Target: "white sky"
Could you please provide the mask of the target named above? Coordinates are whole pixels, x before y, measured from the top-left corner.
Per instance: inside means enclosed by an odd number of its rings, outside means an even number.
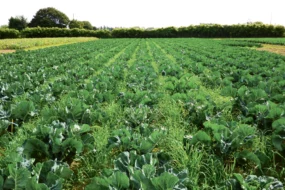
[[[39,9],[49,7],[54,7],[67,15],[70,19],[74,18],[81,21],[85,20],[90,21],[93,26],[128,27],[140,26],[141,27],[147,27],[188,26],[192,24],[208,23],[229,24],[234,24],[259,21],[269,24],[278,24],[285,25],[285,9],[284,11],[285,0],[75,0],[2,0],[0,7],[0,25],[4,25],[8,24],[8,19],[12,16],[22,15],[30,21]]]

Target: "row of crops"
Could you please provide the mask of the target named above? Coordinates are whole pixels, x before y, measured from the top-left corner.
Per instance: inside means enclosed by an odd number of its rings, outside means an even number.
[[[264,44],[268,44],[281,45],[285,45],[285,41],[284,38],[245,38],[243,39],[238,39],[241,40],[246,41],[259,43]]]
[[[4,55],[0,55],[0,189],[155,189],[276,189],[282,189],[285,181],[284,157],[285,147],[285,58],[276,54],[256,51],[245,47],[259,46],[256,42],[245,41],[198,39],[107,39]]]

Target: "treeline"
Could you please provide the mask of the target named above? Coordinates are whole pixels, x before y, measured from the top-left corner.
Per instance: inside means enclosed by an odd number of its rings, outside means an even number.
[[[53,37],[91,37],[106,38],[110,38],[111,36],[109,31],[101,30],[91,30],[75,28],[74,29],[58,28],[42,28],[38,27],[36,28],[27,28],[22,31],[21,32],[21,36],[28,38],[34,38]]]
[[[285,32],[284,26],[278,25],[269,25],[263,24],[256,23],[252,24],[226,25],[210,24],[192,25],[185,27],[176,28],[174,27],[161,28],[150,30],[145,30],[137,28],[121,29],[115,29],[111,32],[112,37],[119,38],[165,38],[188,37],[211,38],[228,38],[235,37],[233,38],[246,37],[283,37]]]
[[[108,38],[112,37],[110,31],[104,30],[90,30],[74,28],[75,29],[57,28],[44,28],[39,27],[35,28],[27,28],[21,31],[19,31],[15,29],[0,29],[0,39],[15,38],[35,38],[56,37],[92,37],[104,38]]]
[[[28,38],[47,37],[81,37],[116,38],[166,38],[189,37],[212,38],[223,38],[256,37],[283,37],[285,32],[284,26],[278,25],[269,25],[257,23],[252,24],[227,25],[209,24],[193,25],[186,27],[181,27],[179,28],[171,27],[152,29],[130,28],[116,28],[111,31],[107,30],[90,30],[74,28],[75,29],[57,28],[43,28],[39,27],[33,28],[26,28],[20,31],[13,29],[0,29],[0,39],[9,38],[17,38],[24,37]]]

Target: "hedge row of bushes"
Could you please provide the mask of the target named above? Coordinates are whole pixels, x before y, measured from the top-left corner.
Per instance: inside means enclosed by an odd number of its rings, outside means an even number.
[[[200,25],[176,28],[174,27],[160,28],[152,30],[144,30],[136,28],[124,29],[114,29],[112,32],[112,37],[121,38],[141,38],[139,37],[148,38],[162,38],[185,37],[196,37],[215,38],[219,37],[220,38],[243,37],[283,37],[285,30],[284,26],[277,25],[277,26],[272,25],[258,24],[231,25],[220,25],[214,24],[216,25]]]
[[[43,28],[37,27],[39,28],[28,28],[24,29],[21,33],[23,37],[29,38],[48,37],[91,37],[106,38],[111,37],[109,31],[99,31],[80,29],[76,29],[78,28],[73,29],[59,28]]]
[[[6,29],[0,29],[0,39],[13,38],[19,38],[21,35],[19,31],[15,29],[8,29],[4,28]]]
[[[23,30],[20,33],[18,30],[12,29],[0,29],[0,39],[11,38],[18,38],[22,37],[27,38],[34,38],[53,37],[93,37],[104,38],[108,38],[112,37],[110,31],[104,30],[93,30],[77,29],[49,28],[42,28],[38,27],[36,28],[27,28]]]
[[[283,37],[285,30],[284,26],[277,25],[277,26],[272,25],[258,24],[229,25],[219,25],[215,24],[211,25],[200,25],[176,28],[174,27],[161,28],[150,30],[146,30],[138,28],[131,28],[123,29],[125,28],[115,29],[111,31],[105,30],[94,30],[76,29],[54,28],[26,28],[20,32],[16,30],[12,29],[0,29],[0,39],[9,38],[15,38],[24,37],[28,38],[47,37],[89,37],[108,38],[112,37],[117,38],[160,38],[183,37],[222,37],[226,38],[233,37]]]

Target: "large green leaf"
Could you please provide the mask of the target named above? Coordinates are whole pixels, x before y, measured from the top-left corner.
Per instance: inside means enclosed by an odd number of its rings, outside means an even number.
[[[272,128],[277,131],[280,131],[285,130],[285,118],[281,118],[277,120],[275,120],[272,124]]]
[[[151,142],[147,140],[143,140],[140,145],[139,148],[139,150],[142,154],[147,153],[152,151],[155,145],[156,144],[154,144]]]
[[[35,176],[31,178],[27,181],[25,188],[28,190],[49,190],[48,186],[42,183],[38,183],[36,178]]]
[[[96,177],[94,178],[93,178],[92,182],[86,186],[85,190],[109,190],[110,188],[109,189],[110,180],[107,178],[100,178]]]
[[[26,183],[27,183],[29,178],[30,178],[31,173],[25,168],[19,168],[15,165],[17,164],[9,164],[8,166],[9,174],[10,174],[6,180],[4,185],[4,189],[10,189],[21,190],[25,189]]]
[[[53,128],[51,133],[50,133],[49,137],[51,140],[53,145],[58,145],[58,146],[62,144],[62,142],[65,138],[65,136],[63,135],[66,131],[62,128]],[[53,151],[55,152],[54,149]]]
[[[69,168],[65,166],[61,165],[60,167],[59,165],[59,169],[55,171],[55,174],[61,178],[65,179],[67,180],[71,178],[73,174],[73,171]]]
[[[35,175],[38,177],[38,182],[40,183],[44,183],[48,185],[47,181],[48,175],[49,173],[54,171],[55,170],[59,168],[57,162],[53,160],[50,160],[46,161],[40,164],[38,162],[34,168]]]
[[[155,167],[151,165],[144,165],[142,170],[135,170],[133,174],[130,177],[131,182],[132,186],[136,189],[148,190],[149,189],[154,189],[154,186],[152,185],[151,178],[153,178],[155,175]]]
[[[281,151],[285,148],[283,148],[283,144],[285,141],[285,137],[281,137],[280,135],[272,135],[272,143],[273,145],[277,150]]]
[[[145,164],[146,166],[146,164],[155,166],[158,160],[156,159],[158,158],[155,158],[153,153],[147,153],[149,154],[145,154],[137,157],[136,161],[135,159],[135,163],[134,165],[136,169],[142,169]]]
[[[246,184],[242,175],[238,173],[234,173],[233,176],[237,181],[239,184],[239,188],[244,189],[246,190],[247,188],[247,184]]]
[[[276,108],[271,108],[269,111],[268,116],[267,114],[266,118],[274,119],[278,118],[277,119],[281,117],[281,116],[285,114],[285,113],[284,109],[283,109],[279,107],[274,107]]]
[[[162,133],[158,131],[154,131],[149,137],[144,140],[142,140],[141,145],[140,143],[139,149],[141,153],[147,153],[151,152],[156,145],[159,141],[162,135]]]
[[[156,190],[170,190],[174,189],[174,188],[177,184],[179,181],[178,177],[173,175],[174,174],[167,173],[169,172],[165,172],[163,173],[159,176],[152,179],[151,180],[152,183]]]
[[[79,99],[71,98],[69,98],[65,100],[64,105],[62,105],[64,109],[61,114],[64,114],[64,116],[63,118],[76,120],[80,120],[82,117],[87,108],[87,106]]]
[[[67,138],[64,142],[63,140],[62,147],[62,151],[66,152],[68,150],[70,151],[75,150],[77,154],[82,152],[82,150],[83,146],[82,141],[77,140],[73,138]]]
[[[206,132],[199,130],[192,138],[191,140],[191,138],[188,140],[186,135],[185,140],[190,142],[191,144],[195,144],[200,142],[204,144],[208,144],[211,143],[211,138]]]
[[[117,171],[113,173],[114,174],[109,177],[109,178],[111,185],[117,189],[125,189],[129,188],[129,180],[128,176],[123,172]]]
[[[229,85],[225,87],[221,90],[221,94],[224,96],[228,96],[235,97],[237,92],[237,89],[234,88],[230,85]]]
[[[266,92],[262,89],[251,89],[250,93],[251,91],[250,97],[252,100],[253,101],[265,100],[268,96]]]
[[[107,147],[112,148],[116,147],[121,146],[129,148],[131,145],[131,139],[132,137],[131,130],[127,129],[120,129],[119,130],[115,130],[112,132],[112,136],[109,138],[108,137],[108,142]]]
[[[13,107],[12,106],[12,111],[11,113],[13,118],[18,119],[24,120],[24,122],[29,115],[33,115],[35,111],[35,108],[33,102],[29,101],[22,101],[20,102]]]
[[[118,158],[119,159],[117,159],[114,161],[115,169],[120,170],[118,171],[126,172],[128,171],[128,167],[130,164],[130,153],[128,152],[124,152],[120,154]]]
[[[92,134],[86,133],[88,134],[83,134],[81,137],[82,142],[84,147],[84,150],[94,150],[94,146],[95,140],[94,136]]]
[[[232,143],[231,146],[232,150],[235,150],[239,148],[240,147],[250,148],[250,147],[253,143],[254,140],[256,136],[255,134],[256,130],[257,129],[248,125],[243,124],[239,124],[239,125],[233,128],[232,133],[230,137]]]
[[[86,124],[84,124],[80,126],[80,130],[77,131],[80,133],[86,133],[90,131],[90,126]]]
[[[244,150],[244,151],[237,153],[236,152],[236,157],[239,158],[240,158],[247,161],[247,160],[252,162],[256,164],[260,169],[261,167],[261,163],[257,155],[254,154],[254,153],[247,150]]]
[[[62,190],[63,183],[63,179],[59,178],[60,177],[56,175],[50,172],[49,172],[47,176],[47,180],[46,184],[48,185],[51,190]]]
[[[40,160],[45,159],[49,157],[48,148],[46,144],[40,140],[38,139],[27,139],[24,143],[23,147],[24,147],[23,153],[29,158],[35,158],[36,160]]]
[[[188,169],[180,170],[173,168],[168,162],[161,167],[159,167],[156,171],[157,174],[160,175],[161,175],[166,172],[171,174],[179,178],[179,182],[175,187],[175,189],[186,189],[185,185],[189,180],[188,175],[189,177],[189,174]]]
[[[211,121],[206,121],[208,122],[204,122],[204,125],[206,128],[211,130],[213,134],[216,141],[219,142],[225,138],[229,138],[228,137],[230,134],[230,130],[226,126],[210,122]]]
[[[39,163],[35,163],[37,164],[33,166],[33,174],[37,182],[39,182],[40,178],[40,175],[42,171],[42,169],[44,165],[44,163],[43,163],[37,162]]]
[[[285,118],[281,118],[273,122],[272,127],[274,131],[273,130],[272,139],[272,143],[277,150],[281,151],[285,149],[285,144],[284,146],[285,138]]]
[[[240,99],[244,101],[244,99],[245,101],[249,93],[249,91],[247,87],[243,85],[244,86],[242,86],[238,89],[237,93]]]
[[[154,166],[152,165],[147,164],[142,167],[142,171],[145,177],[150,178],[154,177],[156,172],[156,170]]]

